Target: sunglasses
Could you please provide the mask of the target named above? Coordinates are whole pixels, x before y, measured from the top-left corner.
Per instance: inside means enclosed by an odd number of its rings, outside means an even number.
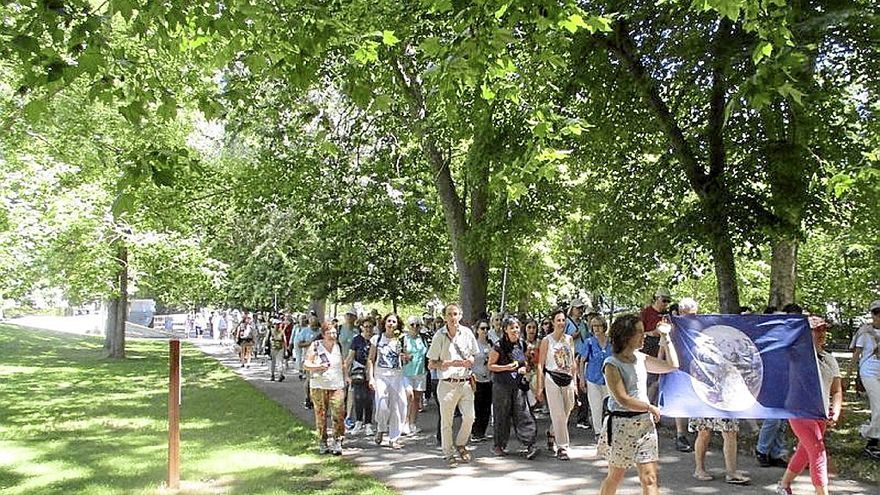
[[[477,327],[481,330],[488,330],[489,328],[488,326],[481,325],[481,326]]]
[[[872,315],[880,315],[880,308],[879,308],[871,311]]]
[[[667,304],[671,302],[671,300],[672,299],[664,298],[660,300],[664,303],[668,303]]]

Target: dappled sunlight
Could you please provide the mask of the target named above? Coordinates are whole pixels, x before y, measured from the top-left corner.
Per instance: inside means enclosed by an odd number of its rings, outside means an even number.
[[[0,369],[4,370],[0,384],[0,493],[12,495],[41,493],[74,494],[141,494],[170,493],[162,488],[167,472],[167,342],[131,342],[127,360],[105,360],[100,339],[43,331],[29,331],[0,325]],[[303,493],[387,493],[373,479],[353,473],[351,462],[345,459],[321,457],[307,450],[312,441],[312,430],[295,420],[282,407],[188,344],[184,349],[181,421],[181,461],[182,493],[204,494]]]
[[[40,492],[45,487],[58,484],[65,481],[85,478],[93,474],[93,470],[77,464],[60,460],[42,460],[40,449],[28,446],[22,442],[8,441],[0,441],[0,467],[3,471],[15,474],[19,480],[15,485],[7,488],[3,493],[11,495],[16,494],[30,494]],[[0,487],[5,487],[1,483]]]

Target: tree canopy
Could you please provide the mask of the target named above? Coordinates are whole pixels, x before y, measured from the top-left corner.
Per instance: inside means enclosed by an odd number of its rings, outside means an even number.
[[[5,185],[0,209],[0,297],[19,298],[38,285],[62,286],[71,302],[125,294],[125,283],[170,305],[232,304],[264,308],[279,297],[285,306],[302,306],[316,300],[418,303],[432,297],[459,298],[469,319],[490,308],[535,310],[576,295],[590,295],[598,307],[637,306],[659,285],[678,286],[719,312],[795,301],[851,318],[880,290],[876,199],[880,140],[877,128],[880,30],[877,4],[864,0],[829,1],[721,0],[614,3],[601,1],[423,0],[416,4],[383,1],[305,2],[236,0],[222,3],[37,0],[4,3],[0,10],[0,115],[6,131],[0,141]]]

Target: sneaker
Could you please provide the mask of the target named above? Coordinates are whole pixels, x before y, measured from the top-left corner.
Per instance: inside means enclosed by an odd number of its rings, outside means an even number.
[[[871,458],[876,460],[880,460],[880,446],[866,446],[863,451],[865,455]]]
[[[271,375],[270,380],[271,381],[273,381],[273,383],[276,379],[274,375]]]
[[[563,461],[569,461],[570,459],[568,455],[566,450],[559,448],[556,454],[557,459]]]
[[[285,379],[285,375],[281,374],[278,380],[279,383],[284,381]]]
[[[481,443],[487,440],[485,435],[478,436],[476,435],[472,435],[470,439],[471,443]]]
[[[309,410],[313,409],[313,405],[311,402],[307,401],[303,403],[303,407],[308,410]]]
[[[345,418],[344,422],[346,430],[350,430],[354,427],[355,423],[355,422],[354,418]]]
[[[576,424],[576,428],[589,430],[592,427],[588,424],[583,422],[579,422],[577,423]]]
[[[525,455],[526,459],[531,460],[535,459],[539,451],[539,449],[533,444],[528,446]]]
[[[330,452],[330,449],[326,442],[322,441],[319,446],[319,454],[326,454]]]
[[[375,434],[374,429],[371,423],[367,423],[364,429],[364,435],[368,437],[372,436]]]
[[[342,444],[340,440],[335,440],[331,449],[331,453],[335,456],[340,456],[342,453]]]
[[[360,421],[356,421],[353,427],[350,429],[349,434],[353,436],[358,435],[363,432],[364,427],[362,422]]]
[[[760,467],[770,467],[771,465],[769,456],[760,452],[756,450],[755,453],[756,459]]]
[[[680,452],[688,453],[693,451],[693,448],[687,437],[682,435],[677,437],[675,442],[676,450]]]
[[[770,457],[769,462],[771,467],[776,467],[787,468],[788,464],[788,460],[787,459],[783,457],[779,458]]]
[[[776,492],[774,492],[778,495],[793,495],[792,489],[790,487],[784,487],[780,482],[776,487]]]

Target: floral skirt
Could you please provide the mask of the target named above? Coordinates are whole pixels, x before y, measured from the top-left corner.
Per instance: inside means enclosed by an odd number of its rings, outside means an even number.
[[[738,420],[727,418],[691,418],[688,423],[688,430],[693,433],[703,430],[707,430],[715,432],[738,432],[739,428]]]
[[[659,461],[658,437],[655,425],[650,414],[647,413],[632,417],[613,417],[609,416],[604,419],[603,426],[599,441],[599,454],[605,457],[610,465],[617,467],[627,468],[635,465]],[[611,443],[608,445],[607,430],[607,421],[612,421]]]

